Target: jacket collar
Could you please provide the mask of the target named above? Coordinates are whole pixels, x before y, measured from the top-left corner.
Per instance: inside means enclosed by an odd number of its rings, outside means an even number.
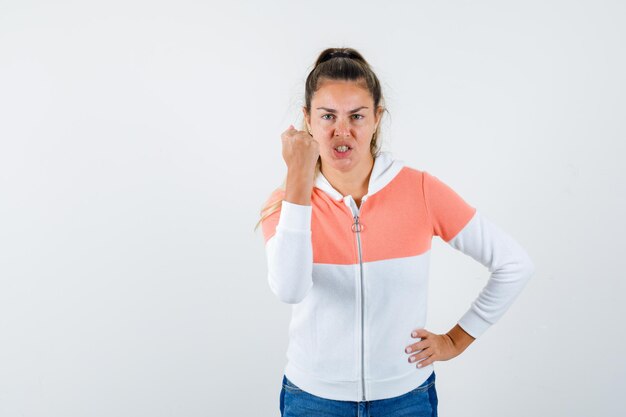
[[[374,194],[386,186],[400,171],[405,163],[401,160],[395,159],[390,151],[382,151],[375,159],[371,174],[370,175],[367,194],[363,197],[368,197]],[[348,196],[344,196],[333,187],[319,170],[315,178],[314,187],[319,188],[335,200],[345,200]]]

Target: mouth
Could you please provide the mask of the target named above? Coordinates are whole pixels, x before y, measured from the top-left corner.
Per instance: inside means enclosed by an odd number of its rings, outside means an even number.
[[[352,149],[350,146],[346,145],[338,145],[333,148],[333,154],[335,157],[340,159],[347,158],[351,155]]]
[[[339,144],[333,147],[334,150],[340,153],[343,153],[348,151],[352,149],[353,148],[346,144]]]

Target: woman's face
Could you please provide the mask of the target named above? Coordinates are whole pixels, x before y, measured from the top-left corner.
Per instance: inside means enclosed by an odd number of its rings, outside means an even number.
[[[314,94],[311,100],[311,111],[309,115],[303,107],[306,123],[313,138],[319,143],[320,155],[324,169],[331,167],[339,171],[346,172],[358,166],[369,166],[373,160],[370,150],[370,144],[374,133],[378,125],[383,110],[381,106],[375,113],[373,106],[373,99],[370,93],[363,85],[353,81],[335,80],[325,80]],[[335,149],[341,145],[346,145],[350,148],[345,152]]]

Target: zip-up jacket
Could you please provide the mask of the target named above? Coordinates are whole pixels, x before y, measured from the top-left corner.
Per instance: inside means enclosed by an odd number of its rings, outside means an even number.
[[[399,396],[412,390],[424,382],[433,371],[433,364],[420,368],[409,362],[405,347],[421,340],[410,336],[412,330],[426,327],[429,263],[432,237],[437,235],[448,244],[486,266],[490,272],[488,282],[458,322],[459,326],[476,339],[503,315],[521,291],[534,271],[534,265],[525,250],[509,235],[483,216],[441,180],[425,171],[407,166],[388,152],[382,152],[374,160],[367,191],[358,207],[351,195],[342,196],[319,171],[311,195],[311,205],[301,205],[283,201],[279,209],[262,221],[262,228],[267,258],[268,280],[271,291],[283,302],[293,305],[284,373],[293,383],[313,395],[334,400],[369,401]],[[284,191],[279,188],[272,192],[267,203],[284,197]]]

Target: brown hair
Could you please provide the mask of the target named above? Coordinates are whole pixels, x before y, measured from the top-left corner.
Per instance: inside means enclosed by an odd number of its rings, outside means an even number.
[[[306,78],[305,87],[305,106],[307,113],[311,114],[311,101],[313,96],[324,81],[329,80],[342,80],[360,82],[370,93],[374,102],[374,113],[380,105],[386,111],[380,82],[369,64],[358,51],[352,48],[328,48],[320,53],[313,68]],[[279,208],[282,203],[283,198],[270,202],[260,210],[261,217],[254,229],[255,231],[260,223]],[[381,144],[379,140],[380,122],[373,135],[370,147],[370,151],[374,159],[378,156],[381,150]],[[319,173],[322,158],[318,158],[315,169],[315,176]],[[303,119],[300,130],[307,130],[306,121]],[[286,177],[279,189],[285,190],[286,182]]]

